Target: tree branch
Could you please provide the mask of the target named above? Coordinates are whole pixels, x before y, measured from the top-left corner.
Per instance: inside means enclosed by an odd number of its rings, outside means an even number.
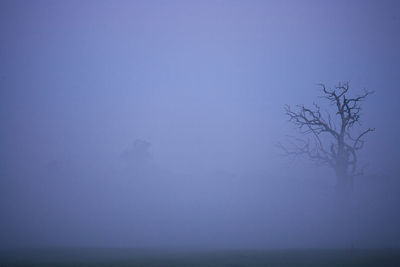
[[[289,105],[285,105],[285,113],[289,118],[289,122],[293,123],[303,135],[312,134],[314,142],[311,144],[309,139],[305,140],[297,138],[292,138],[290,149],[281,144],[279,144],[285,155],[304,156],[318,164],[326,164],[335,169],[344,168],[350,176],[354,176],[358,174],[357,169],[357,150],[363,149],[365,135],[375,130],[372,127],[360,133],[355,139],[351,136],[350,131],[356,123],[360,122],[361,103],[373,92],[367,91],[356,97],[349,97],[348,94],[350,89],[349,82],[340,83],[333,89],[328,89],[324,84],[320,84],[323,94],[321,97],[327,99],[332,105],[336,107],[336,115],[340,116],[338,130],[334,119],[328,111],[325,117],[322,115],[320,106],[313,102],[313,108],[308,108],[303,105],[299,105],[297,111],[293,111]],[[329,144],[324,145],[327,141],[320,136],[326,132],[334,141]],[[329,150],[324,148],[329,146]],[[345,137],[349,138],[346,141]]]

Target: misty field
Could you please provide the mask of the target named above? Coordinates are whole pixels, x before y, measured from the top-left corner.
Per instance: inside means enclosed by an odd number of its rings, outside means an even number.
[[[295,0],[280,1],[90,0],[77,1],[25,0],[0,0],[0,266],[226,266],[316,266],[400,266],[400,9],[400,0],[299,1]]]
[[[386,250],[377,250],[367,249],[363,250],[353,249],[344,250],[334,249],[282,249],[260,250],[159,250],[116,248],[86,248],[60,249],[32,249],[4,250],[0,252],[0,266],[400,266],[400,251],[388,249]]]

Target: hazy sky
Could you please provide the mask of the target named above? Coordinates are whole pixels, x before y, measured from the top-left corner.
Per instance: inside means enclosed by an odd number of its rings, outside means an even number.
[[[248,173],[265,173],[272,177],[289,177],[304,165],[291,164],[279,155],[275,145],[294,130],[283,113],[284,104],[312,104],[320,94],[318,83],[334,86],[341,81],[349,81],[356,94],[364,88],[375,92],[364,104],[362,127],[375,127],[377,131],[370,135],[361,156],[370,166],[371,173],[398,176],[399,142],[400,129],[398,103],[400,95],[400,1],[4,1],[0,5],[0,179],[7,196],[24,199],[23,190],[9,182],[17,176],[25,183],[54,165],[66,176],[75,170],[86,182],[74,185],[83,191],[96,185],[99,178],[120,183],[115,173],[123,177],[124,164],[121,153],[132,148],[135,140],[140,139],[150,143],[152,171],[190,175],[189,185],[179,185],[173,190],[184,191],[189,195],[205,174],[222,172],[227,175],[244,175]],[[3,196],[4,216],[9,218],[6,229],[15,221],[10,214],[27,215],[22,203],[18,212],[11,213],[13,202]],[[221,196],[224,187],[219,187],[212,196]],[[52,191],[55,183],[44,190],[44,195]],[[257,228],[256,233],[274,231]],[[35,226],[21,223],[21,229]],[[176,208],[177,217],[185,209]],[[144,238],[150,244],[158,239]],[[310,172],[325,173],[323,168]],[[284,237],[282,244],[291,243]],[[244,222],[246,228],[251,227],[249,222]]]

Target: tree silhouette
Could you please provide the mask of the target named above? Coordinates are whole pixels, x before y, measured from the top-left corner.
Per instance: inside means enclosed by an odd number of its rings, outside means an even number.
[[[151,158],[150,148],[151,144],[147,141],[139,139],[136,139],[133,144],[130,148],[124,150],[121,154],[120,158],[124,161],[125,161],[129,168],[140,169],[142,169],[148,167],[151,161],[152,156]]]
[[[366,91],[362,94],[355,97],[349,96],[350,87],[348,82],[340,83],[333,89],[328,89],[324,84],[320,84],[323,94],[321,98],[327,99],[334,109],[334,114],[327,111],[323,112],[318,104],[314,103],[312,108],[308,108],[303,105],[297,106],[297,110],[293,111],[289,105],[285,105],[285,110],[290,122],[294,124],[305,138],[297,138],[293,137],[288,146],[279,145],[287,155],[301,156],[305,157],[319,165],[327,165],[334,170],[336,177],[336,193],[343,195],[348,195],[353,189],[354,177],[363,174],[363,168],[358,168],[358,151],[363,148],[365,142],[364,137],[375,129],[371,128],[361,131],[354,135],[353,130],[356,125],[360,125],[361,108],[361,104],[372,92]]]

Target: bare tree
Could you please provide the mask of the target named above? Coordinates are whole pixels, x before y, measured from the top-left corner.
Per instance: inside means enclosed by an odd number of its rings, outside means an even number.
[[[349,97],[349,82],[341,83],[333,89],[328,89],[324,84],[320,84],[323,94],[321,98],[327,99],[334,109],[334,114],[327,111],[323,112],[318,104],[314,103],[312,108],[308,108],[303,105],[299,105],[297,110],[293,111],[288,104],[285,107],[285,111],[290,121],[298,128],[300,132],[305,138],[293,138],[290,142],[289,146],[280,145],[286,155],[303,156],[320,165],[327,165],[334,170],[336,177],[336,192],[340,194],[349,194],[353,189],[354,177],[363,173],[363,168],[358,168],[358,150],[362,149],[365,142],[364,137],[375,129],[371,128],[361,131],[354,135],[353,130],[354,126],[360,125],[361,108],[361,104],[372,92],[366,91],[362,94],[355,97]]]

